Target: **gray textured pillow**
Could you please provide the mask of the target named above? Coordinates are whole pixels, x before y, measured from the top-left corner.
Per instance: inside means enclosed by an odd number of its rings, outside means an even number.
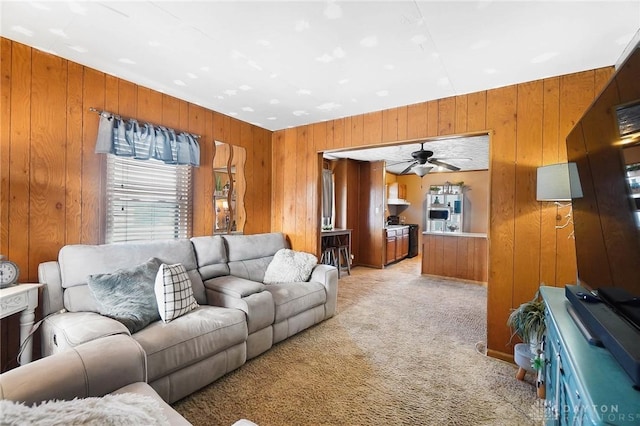
[[[161,264],[158,259],[152,258],[145,263],[129,269],[122,269],[110,274],[97,274],[88,276],[88,287],[98,302],[99,310],[101,314],[117,320],[125,325],[131,333],[137,332],[150,323],[160,319],[154,288],[155,279]]]

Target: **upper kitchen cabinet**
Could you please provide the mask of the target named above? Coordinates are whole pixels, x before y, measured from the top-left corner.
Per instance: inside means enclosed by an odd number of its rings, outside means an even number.
[[[215,186],[213,196],[214,220],[213,229],[215,234],[242,233],[246,219],[246,212],[244,206],[244,197],[246,190],[245,172],[246,152],[245,148],[239,147],[216,141],[215,146],[215,153],[213,161],[213,181]]]
[[[396,182],[392,182],[394,183],[389,184],[387,190],[387,204],[392,205],[407,205],[411,204],[407,201],[407,189],[406,185]]]

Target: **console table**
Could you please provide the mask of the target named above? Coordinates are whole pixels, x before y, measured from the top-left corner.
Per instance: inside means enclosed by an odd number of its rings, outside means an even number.
[[[14,286],[0,289],[0,319],[16,313],[21,312],[20,317],[20,345],[22,345],[28,337],[35,320],[35,310],[38,305],[38,290],[43,284],[20,284]],[[32,339],[25,343],[24,349],[19,358],[20,365],[31,362],[32,358]]]
[[[607,349],[589,344],[568,312],[569,301],[565,298],[565,289],[542,286],[540,291],[546,305],[545,315],[547,330],[544,343],[546,399],[545,404],[545,425],[640,425],[640,391],[634,389],[632,380],[613,357]]]

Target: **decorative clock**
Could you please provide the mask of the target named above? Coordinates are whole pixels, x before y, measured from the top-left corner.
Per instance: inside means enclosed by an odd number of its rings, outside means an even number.
[[[8,260],[2,255],[0,255],[0,289],[17,283],[19,276],[19,269],[16,263]]]

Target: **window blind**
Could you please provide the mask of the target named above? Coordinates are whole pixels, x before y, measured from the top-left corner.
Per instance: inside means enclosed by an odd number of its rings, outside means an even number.
[[[186,165],[171,165],[155,160],[139,160],[108,154],[107,159],[106,204],[106,243],[153,239],[187,238],[191,236],[192,224],[192,184],[191,167]]]

